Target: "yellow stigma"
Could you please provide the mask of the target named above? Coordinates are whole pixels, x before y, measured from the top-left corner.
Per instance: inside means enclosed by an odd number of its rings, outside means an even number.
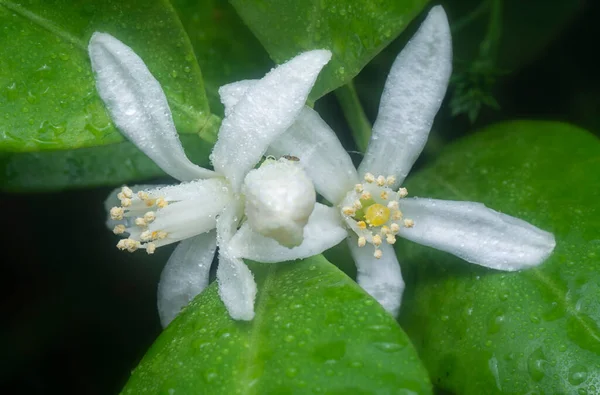
[[[381,204],[375,203],[377,204],[373,204],[366,209],[365,218],[367,223],[368,223],[372,226],[380,226],[384,224],[389,220],[390,216],[390,209],[385,206]]]

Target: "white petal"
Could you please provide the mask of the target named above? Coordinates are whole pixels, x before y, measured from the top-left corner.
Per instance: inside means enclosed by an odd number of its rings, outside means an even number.
[[[113,121],[123,134],[168,174],[182,181],[186,181],[202,178],[213,177],[216,173],[195,165],[187,159],[178,137],[166,97],[159,83],[150,72],[140,57],[135,54],[133,50],[109,34],[95,32],[91,38],[88,49],[93,69],[95,73],[97,89],[109,112]]]
[[[320,70],[330,60],[331,52],[324,50],[316,50],[303,53],[273,70],[249,89],[228,117],[223,120],[211,157],[215,170],[227,176],[235,191],[239,191],[245,174],[258,162],[267,149],[272,140],[289,128],[301,110]]]
[[[231,253],[235,256],[266,263],[275,262],[281,262],[305,258],[319,254],[342,241],[348,235],[342,224],[337,210],[317,203],[307,225],[304,229],[304,240],[301,245],[293,248],[284,247],[272,239],[253,231],[249,224],[243,224],[231,241],[229,245]]]
[[[216,248],[216,232],[212,231],[183,241],[178,245],[170,257],[162,272],[158,288],[158,310],[162,326],[166,327],[191,300],[205,289],[209,282],[209,272]]]
[[[246,199],[245,210],[248,225],[255,231],[267,237],[273,238],[286,247],[292,247],[300,245],[303,239],[303,229],[307,223],[316,203],[316,193],[312,182],[298,162],[283,159],[277,160],[268,159],[257,169],[253,169],[246,175],[242,191]]]
[[[224,106],[225,116],[229,116],[235,106],[239,101],[246,93],[250,87],[254,86],[259,80],[241,80],[220,87],[219,90],[220,100]]]
[[[399,310],[405,285],[402,276],[400,266],[397,260],[394,249],[389,244],[382,244],[380,248],[382,252],[382,256],[378,259],[373,256],[374,250],[373,246],[369,245],[358,247],[356,236],[352,234],[348,241],[351,252],[357,267],[357,281],[360,286],[375,299],[391,314],[395,317],[398,315]]]
[[[368,172],[377,175],[392,175],[396,177],[396,186],[402,183],[426,143],[434,118],[443,100],[451,73],[452,61],[451,35],[446,15],[441,5],[432,8],[427,18],[396,59],[389,74],[382,96],[377,119],[373,127],[373,133],[365,156],[358,170],[361,176]]]
[[[254,317],[254,303],[256,296],[257,288],[252,273],[241,259],[237,258],[233,258],[227,253],[220,249],[219,258],[219,265],[217,271],[218,290],[221,299],[225,305],[231,317],[235,320],[251,321]]]
[[[276,156],[290,155],[298,157],[306,172],[313,181],[315,188],[321,195],[334,204],[339,203],[358,181],[357,173],[348,154],[341,144],[336,135],[315,111],[305,106],[293,125],[283,134],[273,141],[267,153]]]
[[[543,262],[551,253],[555,246],[555,240],[553,235],[517,218],[489,209],[481,203],[412,198],[401,200],[401,209],[405,217],[414,220],[414,228],[401,228],[399,234],[403,237],[421,244],[451,253],[469,262],[500,270],[513,271],[535,266]]]

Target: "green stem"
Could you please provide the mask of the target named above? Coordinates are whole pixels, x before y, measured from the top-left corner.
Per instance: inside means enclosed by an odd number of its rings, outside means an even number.
[[[350,127],[353,138],[359,151],[365,152],[371,136],[371,125],[365,114],[352,81],[349,82],[349,83],[339,88],[335,92],[346,119]]]

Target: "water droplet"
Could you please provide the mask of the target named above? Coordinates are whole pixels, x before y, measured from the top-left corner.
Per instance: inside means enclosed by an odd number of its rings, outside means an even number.
[[[171,73],[171,76],[174,78],[176,78],[178,74],[177,73],[174,69]]]
[[[397,343],[382,342],[378,342],[373,344],[375,347],[382,351],[391,353],[394,352],[400,351],[403,347],[403,346]]]
[[[290,335],[285,336],[284,341],[289,343],[290,342],[294,341],[295,340],[295,336],[294,336],[290,334]]]
[[[61,60],[66,61],[70,59],[70,56],[68,54],[64,53],[59,53],[59,55],[58,55]]]
[[[184,69],[184,72],[189,73],[191,71],[190,67],[186,66]]]
[[[573,385],[578,385],[582,383],[586,380],[588,376],[588,372],[586,367],[582,365],[573,365],[569,370],[569,374],[568,378],[569,382]]]
[[[544,354],[541,348],[537,348],[528,358],[527,361],[528,371],[533,380],[537,382],[541,380],[545,376],[546,372],[546,367],[548,363]]]
[[[296,377],[298,373],[298,369],[294,367],[290,367],[286,369],[286,376],[287,376],[291,378]]]
[[[203,376],[206,383],[210,383],[216,381],[214,380],[218,379],[218,374],[215,372],[211,370],[207,371],[206,371]]]

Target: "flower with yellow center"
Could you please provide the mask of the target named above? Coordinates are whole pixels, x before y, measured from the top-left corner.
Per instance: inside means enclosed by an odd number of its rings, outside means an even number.
[[[492,210],[479,203],[416,198],[407,198],[408,190],[399,187],[425,145],[432,123],[444,97],[451,72],[452,51],[450,31],[445,13],[441,5],[432,8],[425,21],[394,62],[386,83],[369,145],[362,162],[357,170],[335,134],[313,110],[305,107],[289,130],[272,142],[268,152],[273,155],[290,154],[298,157],[320,194],[340,210],[338,222],[345,224],[350,231],[349,246],[358,269],[357,282],[395,316],[399,311],[404,284],[397,259],[392,246],[398,236],[451,253],[467,261],[498,270],[514,271],[538,265],[548,257],[555,245],[553,235],[516,218]],[[277,261],[305,257],[269,242],[268,249],[252,245],[264,237],[243,227],[230,242],[243,247],[246,256],[264,262],[271,257]],[[226,87],[221,94],[233,93],[224,102],[235,103],[236,88],[243,89],[253,85],[250,80],[239,85]]]
[[[128,236],[116,244],[119,249],[132,252],[141,249],[151,254],[159,247],[180,241],[162,273],[158,291],[158,307],[162,323],[166,326],[188,302],[207,286],[210,267],[218,245],[219,249],[217,276],[220,295],[232,318],[246,320],[253,319],[256,287],[252,274],[242,260],[245,254],[230,243],[240,224],[262,235],[266,243],[312,255],[319,253],[342,240],[347,232],[339,225],[331,226],[336,210],[316,203],[315,188],[298,161],[267,159],[258,169],[254,168],[264,155],[270,143],[289,128],[301,111],[320,70],[330,59],[330,51],[318,50],[305,52],[271,71],[263,78],[244,91],[235,106],[229,106],[211,156],[214,171],[199,167],[188,160],[180,143],[166,97],[159,83],[132,49],[108,34],[94,33],[89,44],[89,52],[98,91],[114,123],[126,137],[168,174],[182,182],[176,185],[124,187],[109,199],[110,226],[116,234]]]

